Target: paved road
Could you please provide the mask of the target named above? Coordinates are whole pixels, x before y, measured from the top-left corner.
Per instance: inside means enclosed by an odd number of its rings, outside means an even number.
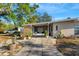
[[[48,40],[47,41],[45,40],[44,42],[43,40],[39,41],[38,40],[35,41],[34,40],[31,40],[29,41],[29,40],[26,40],[26,41],[21,41],[23,43],[24,46],[23,49],[20,52],[16,54],[16,56],[62,56],[62,54],[56,49],[56,46],[52,45],[51,42],[53,42],[50,40],[50,42]],[[39,43],[37,44],[37,43]],[[47,44],[47,43],[49,43]],[[46,42],[45,41],[46,41]],[[50,44],[49,44],[50,43]]]

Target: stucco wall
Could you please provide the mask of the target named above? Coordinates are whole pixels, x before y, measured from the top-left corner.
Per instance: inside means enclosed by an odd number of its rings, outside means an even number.
[[[75,26],[79,26],[79,21],[75,21]]]
[[[58,23],[54,23],[53,26],[53,36],[56,36],[59,31],[60,33],[60,30],[62,34],[67,37],[70,36],[74,35],[74,22],[60,22]],[[56,31],[56,24],[58,27],[58,31]]]
[[[28,26],[24,26],[23,37],[25,37],[29,34],[28,33],[32,32],[32,26],[30,25],[26,25]]]

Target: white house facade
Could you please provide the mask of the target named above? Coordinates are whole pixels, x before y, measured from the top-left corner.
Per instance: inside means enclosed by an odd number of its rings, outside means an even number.
[[[79,34],[79,19],[77,18],[72,18],[70,19],[65,19],[61,21],[47,22],[37,23],[31,24],[27,24],[24,26],[31,25],[32,27],[32,29],[33,35],[40,36],[44,36],[44,33],[47,29],[48,35],[49,36],[51,36],[55,37],[56,36],[58,32],[62,32],[60,33],[67,37],[70,36],[78,36]]]

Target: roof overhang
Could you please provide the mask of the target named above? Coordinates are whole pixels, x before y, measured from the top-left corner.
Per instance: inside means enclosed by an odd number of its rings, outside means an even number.
[[[50,24],[63,22],[75,21],[79,21],[79,19],[77,18],[73,18],[69,19],[66,19],[58,21],[54,21],[48,22],[42,22],[38,23],[26,24],[23,26],[41,26]]]
[[[23,25],[26,26],[40,26],[47,25],[52,23],[54,22],[42,22],[38,23],[35,23]]]

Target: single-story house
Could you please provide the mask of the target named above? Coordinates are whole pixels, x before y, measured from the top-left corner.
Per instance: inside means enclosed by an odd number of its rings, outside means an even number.
[[[28,24],[24,25],[24,29],[29,28],[31,29],[33,37],[34,36],[44,36],[44,32],[47,31],[48,32],[48,36],[52,36],[55,37],[59,31],[60,32],[65,36],[67,37],[70,36],[75,36],[79,35],[79,19],[77,18],[69,18],[71,19],[66,19],[59,21],[45,22],[38,23]],[[24,30],[24,32],[27,32],[27,30]]]

